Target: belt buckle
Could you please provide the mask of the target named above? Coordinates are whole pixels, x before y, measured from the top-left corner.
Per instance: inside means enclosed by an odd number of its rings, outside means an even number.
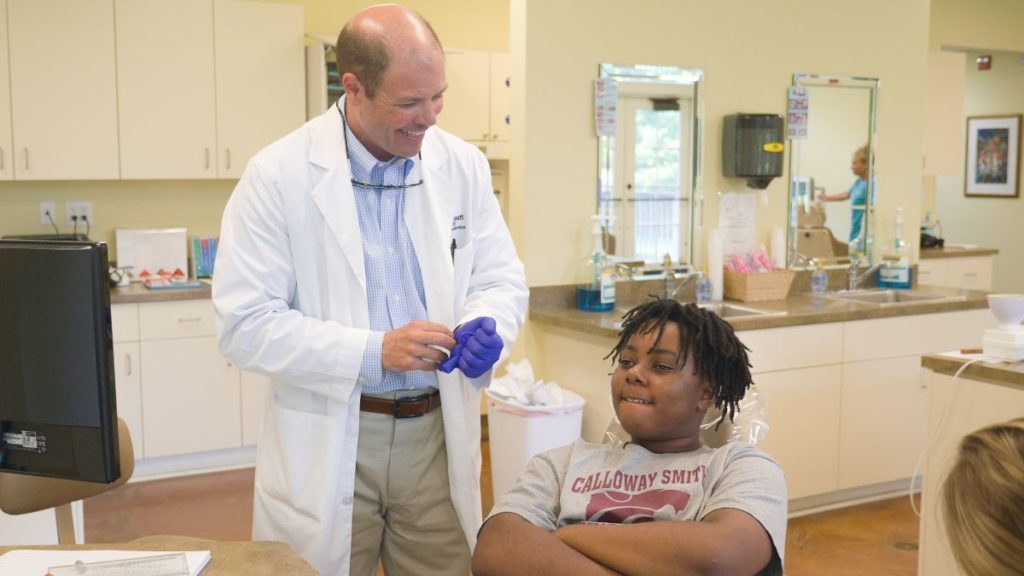
[[[429,400],[431,394],[423,394],[419,395],[395,399],[393,405],[393,417],[396,419],[404,419],[422,417],[430,410],[424,412],[421,414],[409,414],[401,415],[399,409],[402,404],[409,404],[419,402],[425,400]],[[427,407],[429,410],[429,405]]]

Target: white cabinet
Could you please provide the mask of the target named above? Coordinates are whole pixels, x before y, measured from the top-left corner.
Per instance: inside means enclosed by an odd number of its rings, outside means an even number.
[[[218,177],[223,178],[238,178],[251,156],[274,140],[299,127],[305,120],[304,17],[302,7],[276,3],[265,3],[237,0],[216,0],[214,4],[218,150]]]
[[[140,322],[142,373],[142,416],[145,456],[149,458],[236,447],[241,446],[241,406],[238,370],[220,356],[216,341],[214,311],[209,300],[170,301],[140,305]]]
[[[121,172],[124,179],[164,178],[169,179],[215,178],[217,174],[214,155],[217,147],[215,109],[213,14],[210,0],[116,0],[118,93]]]
[[[922,259],[918,264],[918,284],[988,291],[992,290],[993,256],[970,256],[968,257],[936,258]]]
[[[303,12],[300,6],[233,0],[117,0],[118,74],[122,175],[126,179],[166,178],[171,179],[237,178],[255,152],[304,122]]]
[[[6,3],[0,3],[0,180],[12,180],[14,176],[12,154],[12,126],[10,113],[11,103],[9,65],[7,7]]]
[[[839,365],[817,367],[755,374],[754,379],[756,387],[766,397],[766,421],[769,427],[768,433],[759,446],[781,463],[786,476],[788,497],[792,499],[835,491],[838,486],[838,461],[840,446],[839,430],[835,423],[839,420],[841,402]]]
[[[468,141],[476,142],[491,159],[505,156],[499,152],[504,148],[495,142],[507,142],[510,136],[511,70],[509,55],[475,51],[454,51],[446,54],[446,76],[449,87],[444,96],[444,108],[438,119],[439,126]]]
[[[8,0],[7,26],[9,45],[11,116],[13,124],[14,177],[19,180],[90,179],[115,179],[119,178],[114,17],[113,0]]]
[[[134,304],[120,304],[111,306],[116,402],[117,414],[126,424],[131,435],[133,449],[136,459],[144,458],[141,394],[141,381],[138,318],[138,307]]]

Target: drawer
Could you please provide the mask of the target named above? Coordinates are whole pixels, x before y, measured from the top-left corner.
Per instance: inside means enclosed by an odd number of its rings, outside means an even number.
[[[843,329],[841,323],[825,323],[816,325],[779,328],[738,332],[739,339],[750,349],[749,356],[753,374],[780,370],[837,364],[841,362]]]
[[[987,309],[970,310],[846,322],[844,329],[843,362],[852,362],[924,354],[980,346],[984,329],[995,326],[996,321]]]
[[[948,263],[948,283],[950,287],[978,290],[991,290],[993,270],[992,263],[992,257],[972,257],[970,258],[958,258],[950,259]]]
[[[139,329],[138,304],[130,303],[132,304],[116,304],[111,306],[112,335],[114,343],[137,341],[139,340]]]
[[[216,323],[214,309],[211,300],[183,300],[170,302],[146,303],[139,305],[139,327],[142,340],[185,338],[216,335]]]
[[[922,285],[943,286],[947,286],[947,265],[945,259],[923,259],[919,261],[917,270],[918,274],[917,282]]]

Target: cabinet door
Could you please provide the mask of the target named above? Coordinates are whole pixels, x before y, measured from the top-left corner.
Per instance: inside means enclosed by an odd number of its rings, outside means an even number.
[[[280,4],[232,0],[215,0],[214,8],[217,106],[218,176],[222,178],[236,178],[240,176],[248,160],[259,150],[302,124],[305,120],[304,17],[302,7]]]
[[[213,15],[210,0],[116,0],[118,96],[121,172],[124,179],[194,179],[215,177],[216,131],[215,125]]]
[[[948,283],[950,287],[987,291],[992,289],[992,256],[978,257],[954,258],[948,259]]]
[[[145,456],[149,458],[204,451],[240,447],[241,441],[239,371],[220,356],[215,336],[204,337],[145,341],[141,342],[143,433]]]
[[[446,76],[448,87],[444,95],[444,108],[438,119],[438,125],[445,130],[469,141],[485,141],[490,139],[490,121],[489,96],[491,79],[490,72],[490,56],[487,52],[473,51],[450,52],[445,55]]]
[[[918,276],[917,282],[921,285],[942,286],[947,286],[947,272],[946,259],[923,259],[919,261],[917,270]]]
[[[8,0],[8,24],[15,177],[20,180],[115,179],[119,178],[115,66],[115,41],[113,0]]]
[[[11,108],[10,79],[8,48],[8,28],[7,7],[6,3],[0,3],[0,180],[12,180],[14,176],[12,156],[12,128],[10,112]]]
[[[143,438],[141,394],[141,375],[139,342],[114,343],[113,348],[115,371],[115,382],[118,417],[124,420],[129,430],[136,459],[145,458]]]
[[[756,374],[755,381],[757,388],[766,398],[766,419],[769,429],[765,438],[758,446],[779,461],[785,473],[789,499],[835,491],[838,484],[838,469],[841,366],[833,365],[802,369]]]
[[[256,445],[260,439],[265,411],[271,395],[271,385],[269,377],[251,372],[241,371],[241,395],[242,445]]]
[[[842,410],[840,424],[839,488],[844,489],[908,478],[912,475],[926,441],[928,396],[918,355],[905,357],[850,363],[843,366],[842,393]]]
[[[499,53],[491,53],[490,59],[490,130],[492,139],[500,141],[509,141],[511,132],[511,58],[509,54]]]

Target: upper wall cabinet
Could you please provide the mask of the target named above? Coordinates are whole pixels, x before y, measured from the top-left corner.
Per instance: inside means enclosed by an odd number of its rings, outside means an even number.
[[[169,179],[201,179],[217,177],[216,154],[215,82],[213,12],[211,0],[116,0],[118,84],[121,174],[124,179],[164,178]]]
[[[7,26],[9,43],[11,116],[14,177],[19,180],[89,179],[115,179],[119,178],[115,59],[114,0],[8,0]]]
[[[218,173],[221,178],[238,178],[252,155],[271,142],[300,126],[305,120],[304,16],[302,8],[291,5],[234,0],[215,0],[215,35],[218,142],[219,146]]]
[[[303,10],[297,6],[234,0],[117,0],[118,58],[122,178],[131,179],[165,178],[170,179],[237,178],[253,153],[304,122]]]
[[[444,96],[444,109],[438,119],[438,124],[446,130],[468,141],[478,143],[489,157],[494,157],[486,143],[508,142],[510,132],[510,109],[511,99],[510,58],[508,54],[491,53],[475,51],[454,51],[445,54],[448,88]]]

